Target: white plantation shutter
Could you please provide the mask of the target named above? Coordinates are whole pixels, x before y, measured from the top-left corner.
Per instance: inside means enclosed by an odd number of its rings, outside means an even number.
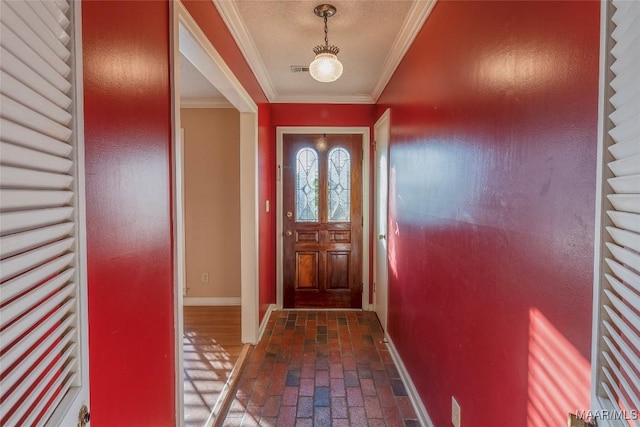
[[[594,321],[593,384],[593,401],[597,409],[605,409],[611,412],[605,418],[602,411],[597,425],[637,425],[640,408],[640,1],[615,0],[603,4],[603,58],[604,78],[601,82],[604,102],[601,123],[603,149],[599,181],[602,185],[600,221],[602,230],[596,249],[596,285]]]
[[[77,423],[78,407],[87,401],[86,324],[86,308],[84,303],[83,257],[81,253],[79,218],[83,215],[78,203],[82,189],[77,178],[79,151],[77,135],[79,106],[75,104],[73,47],[73,8],[70,0],[1,0],[0,5],[0,274],[0,425],[21,426]]]

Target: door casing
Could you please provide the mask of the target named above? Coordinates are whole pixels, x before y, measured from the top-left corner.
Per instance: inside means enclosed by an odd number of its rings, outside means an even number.
[[[240,113],[240,193],[241,257],[241,339],[243,343],[257,344],[259,337],[259,315],[258,300],[259,296],[258,197],[258,109],[256,104],[210,41],[180,1],[176,0],[171,2],[172,12],[171,28],[172,40],[172,101],[173,133],[172,150],[175,150],[176,142],[180,137],[180,117],[179,56],[182,52]],[[177,247],[185,242],[174,241],[174,298],[175,350],[176,370],[175,374],[176,408],[176,426],[184,425],[183,384],[183,356],[182,339],[184,331],[183,318],[183,290],[178,275],[181,270],[177,263],[182,261],[178,258]],[[176,194],[176,169],[181,167],[173,157],[172,174],[172,195]],[[174,224],[174,240],[176,237],[175,230],[183,225],[176,223],[178,205],[172,199]]]
[[[370,276],[369,277],[370,255],[370,155],[371,144],[369,127],[300,127],[278,126],[276,130],[276,175],[276,204],[277,208],[276,213],[276,298],[278,309],[283,309],[283,222],[282,218],[283,206],[283,185],[282,176],[283,154],[283,135],[288,134],[358,134],[362,136],[363,155],[362,160],[362,202],[363,210],[362,275],[363,288],[362,297],[362,310],[371,310],[372,306],[369,302]]]

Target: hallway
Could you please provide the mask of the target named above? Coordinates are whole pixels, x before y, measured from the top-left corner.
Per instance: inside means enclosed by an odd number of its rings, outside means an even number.
[[[417,418],[397,369],[383,340],[384,336],[375,313],[360,311],[286,311],[272,313],[262,339],[249,355],[234,398],[222,426],[355,426],[419,426]]]

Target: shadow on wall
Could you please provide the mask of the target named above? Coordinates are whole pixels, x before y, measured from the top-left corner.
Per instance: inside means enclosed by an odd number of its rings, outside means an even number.
[[[574,413],[589,409],[584,406],[589,401],[590,389],[584,385],[590,383],[590,364],[575,347],[554,326],[538,309],[532,307],[529,311],[529,336],[527,425],[541,427],[555,427],[566,423],[568,410]]]

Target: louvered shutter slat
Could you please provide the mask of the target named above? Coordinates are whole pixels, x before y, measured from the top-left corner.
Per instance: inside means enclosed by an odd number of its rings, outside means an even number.
[[[2,88],[2,93],[12,99],[42,114],[59,123],[68,124],[72,118],[71,114],[64,109],[55,104],[24,84],[3,71],[0,75],[0,79],[3,81]]]
[[[637,175],[632,175],[609,179],[608,182],[616,193],[630,193],[628,194],[640,193],[640,174],[635,174]]]
[[[640,215],[632,213],[616,211],[607,211],[608,215],[616,226],[620,228],[633,231],[640,234]]]
[[[622,247],[618,246],[611,242],[607,242],[606,246],[615,258],[623,264],[629,265],[632,268],[637,271],[640,271],[640,255],[634,252]]]
[[[2,45],[24,64],[41,75],[56,88],[62,91],[67,92],[71,87],[68,77],[59,73],[45,60],[43,59],[9,29],[3,26],[1,36],[3,41]]]
[[[70,38],[66,31],[66,27],[63,27],[60,22],[58,22],[54,16],[48,11],[46,7],[42,2],[43,1],[32,1],[28,3],[29,5],[40,18],[42,21],[55,37],[62,43],[66,45],[70,40]],[[67,27],[69,23],[67,19],[66,23]]]
[[[619,177],[620,176],[630,175],[640,173],[640,155],[636,155],[631,157],[621,159],[610,162],[608,166],[615,175]]]
[[[611,259],[607,259],[605,260],[615,275],[620,278],[624,282],[633,287],[636,292],[640,293],[640,275],[630,270],[626,267],[615,261]]]
[[[6,425],[33,425],[36,417],[34,413],[39,415],[42,410],[43,403],[48,401],[47,394],[51,393],[55,388],[60,386],[64,382],[71,367],[68,360],[61,359],[49,367],[45,376],[39,381],[34,389],[26,396],[18,410],[14,412]],[[35,411],[31,412],[31,406],[36,403]]]
[[[607,197],[612,204],[616,210],[623,211],[627,212],[640,213],[640,195],[634,194],[611,194],[607,196]]]
[[[39,402],[32,412],[31,410],[28,417],[25,422],[26,424],[35,422],[41,411],[43,410],[42,419],[48,419],[63,398],[63,395],[59,393],[54,396],[54,391],[56,388],[69,389],[74,381],[76,380],[77,374],[73,373],[69,374],[73,367],[73,361],[68,361],[62,374],[58,376],[55,382],[48,387],[47,391],[43,397],[39,399]],[[46,404],[53,395],[54,397],[53,401],[47,409]]]
[[[71,105],[71,98],[63,91],[69,89],[69,83],[63,81],[64,87],[60,88],[53,85],[34,70],[20,60],[10,52],[3,48],[0,52],[2,59],[0,63],[0,69],[7,73],[47,99],[60,107],[66,109]]]
[[[4,119],[0,119],[0,125],[2,128],[2,139],[4,143],[10,143],[13,145],[29,148],[46,153],[62,157],[67,157],[71,153],[72,147],[67,143],[37,132],[28,128]],[[4,152],[3,157],[4,160]]]
[[[7,324],[12,322],[44,300],[48,296],[68,282],[74,273],[74,268],[69,268],[41,285],[40,285],[3,307],[3,321]]]
[[[69,175],[29,170],[7,166],[0,171],[0,179],[6,187],[13,188],[27,188],[50,189],[69,189],[73,181],[73,177]]]
[[[634,155],[640,154],[640,144],[638,144],[637,140],[632,140],[624,142],[619,142],[607,148],[616,159],[621,159],[626,157],[630,157]]]
[[[71,70],[69,65],[65,62],[68,58],[69,50],[63,50],[64,57],[59,56],[57,52],[49,46],[37,35],[35,31],[26,24],[23,20],[18,17],[10,7],[8,7],[8,2],[2,2],[0,8],[1,13],[0,17],[0,21],[4,24],[4,28],[9,28],[13,33],[27,44],[39,57],[44,59],[56,72],[63,76],[68,76]]]
[[[638,234],[630,231],[624,230],[619,229],[614,227],[606,227],[606,229],[616,243],[620,246],[632,249],[632,250],[640,252],[640,239],[638,238]]]
[[[629,396],[632,403],[636,407],[640,407],[640,403],[639,399],[635,395],[634,390],[630,384],[628,380],[622,373],[619,368],[619,361],[614,361],[610,354],[606,352],[603,352],[603,356],[608,363],[609,371],[611,372],[610,377],[615,377],[614,383],[618,385],[618,389],[622,391],[626,396]]]
[[[55,380],[50,383],[46,389],[46,393],[38,398],[38,402],[33,411],[29,411],[23,423],[26,425],[33,424],[37,421],[40,411],[44,411],[44,419],[51,415],[53,411],[52,407],[46,408],[46,404],[53,395],[55,389],[59,387],[64,389],[68,389],[76,378],[76,373],[69,374],[73,366],[70,361],[68,362],[61,374],[57,376]],[[53,409],[62,399],[62,395],[57,394],[53,402]]]
[[[0,153],[2,156],[2,164],[13,166],[18,166],[33,169],[55,172],[68,172],[73,165],[72,161],[68,159],[17,146],[9,143],[2,142],[0,145]]]
[[[45,321],[41,323],[27,335],[21,339],[22,346],[12,346],[0,356],[0,361],[3,365],[3,369],[8,369],[17,361],[25,356],[26,350],[38,342],[42,336],[46,336],[48,331],[52,330],[56,325],[64,320],[68,317],[73,315],[68,314],[70,309],[73,305],[73,301],[68,301],[54,313],[48,317]],[[13,376],[13,371],[9,374]]]
[[[28,208],[37,208],[53,206],[61,206],[69,204],[71,202],[73,195],[73,191],[47,191],[7,190],[0,190],[0,198],[4,198],[4,203],[7,209]]]
[[[33,210],[26,212],[12,212],[0,213],[0,224],[2,224],[2,232],[7,234],[44,226],[61,222],[69,219],[73,213],[73,208],[69,207],[61,207],[57,208],[53,208]]]
[[[4,1],[2,7],[2,13],[7,13],[7,19],[23,22],[25,27],[37,34],[40,40],[50,48],[54,52],[56,56],[64,61],[69,60],[70,53],[63,42],[60,41],[49,29],[35,12],[33,8],[29,6],[28,2],[18,1]]]
[[[604,322],[602,323],[609,324],[614,328],[621,331],[626,338],[631,342],[636,349],[640,349],[640,339],[637,335],[617,313],[609,306],[605,305],[605,310],[610,317],[611,321],[609,322]]]
[[[0,263],[0,280],[5,280],[27,271],[54,258],[62,255],[69,250],[74,242],[74,238],[68,238],[63,240],[35,249],[19,255],[4,259]]]
[[[0,254],[1,258],[10,257],[17,254],[63,238],[70,234],[73,229],[74,224],[70,222],[29,231],[0,237]]]
[[[49,353],[58,341],[70,341],[73,337],[73,329],[69,329],[74,319],[73,317],[69,317],[58,324],[44,340],[40,342],[33,350],[18,359],[18,363],[14,365],[10,372],[10,375],[5,375],[0,382],[0,390],[4,393],[13,389],[14,386],[20,382],[19,380],[25,376],[45,354]],[[6,413],[3,409],[0,414]],[[0,358],[0,362],[3,362],[2,358]]]
[[[637,354],[638,348],[632,348],[627,342],[619,333],[609,322],[605,322],[604,325],[608,332],[610,337],[611,337],[610,342],[613,341],[617,347],[626,358],[631,362],[632,366],[640,366],[640,359]]]
[[[609,337],[604,337],[604,341],[609,349],[609,354],[615,357],[615,360],[619,363],[618,367],[618,371],[628,381],[629,387],[628,391],[631,396],[634,396],[633,389],[640,389],[640,379],[626,359]],[[636,397],[633,402],[636,404],[640,403]]]
[[[35,324],[46,317],[49,312],[63,303],[71,294],[74,290],[73,283],[70,283],[64,288],[49,298],[32,311],[24,314],[21,318],[10,325],[0,332],[0,338],[3,342],[5,346],[10,346],[16,339],[24,334]]]
[[[2,117],[24,126],[42,133],[56,139],[63,141],[68,141],[72,134],[71,129],[34,110],[30,109],[15,101],[5,96],[0,96],[0,101],[3,107],[0,113]]]
[[[57,357],[61,354],[66,358],[75,350],[75,344],[68,346],[71,337],[67,334],[61,341],[56,344],[35,367],[28,375],[19,382],[17,387],[10,393],[8,393],[0,405],[0,413],[9,413],[12,408],[17,404],[28,391],[29,388],[53,361]]]

